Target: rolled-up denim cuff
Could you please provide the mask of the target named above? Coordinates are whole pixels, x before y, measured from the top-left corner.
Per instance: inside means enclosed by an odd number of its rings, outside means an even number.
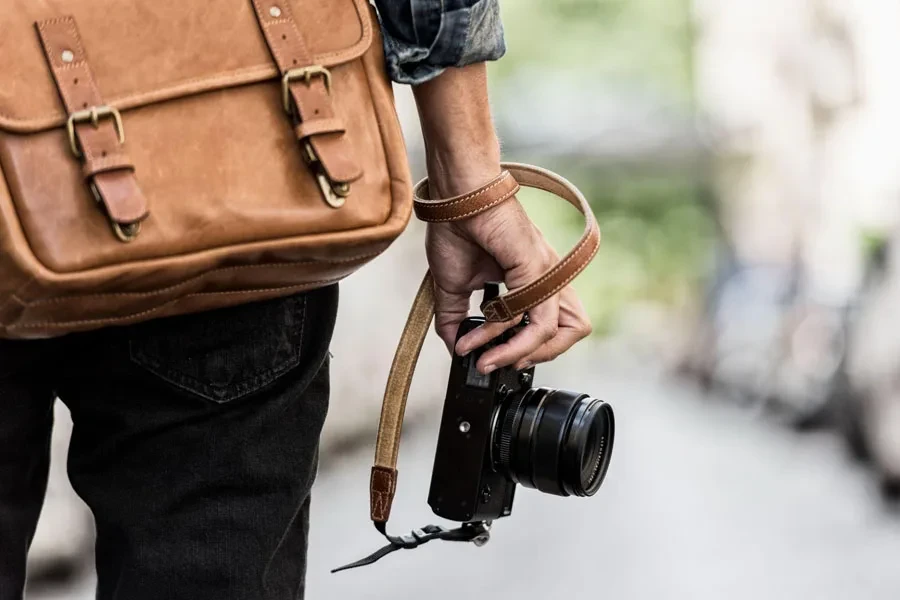
[[[506,50],[498,0],[480,0],[471,6],[442,13],[439,25],[435,20],[435,15],[440,9],[434,7],[434,3],[421,0],[413,3],[412,14],[417,30],[429,35],[418,36],[420,40],[432,42],[429,47],[392,36],[390,27],[383,27],[385,56],[387,71],[392,80],[404,84],[418,84],[432,79],[448,67],[457,67],[490,60],[496,60],[503,56]],[[436,25],[437,31],[431,35]]]

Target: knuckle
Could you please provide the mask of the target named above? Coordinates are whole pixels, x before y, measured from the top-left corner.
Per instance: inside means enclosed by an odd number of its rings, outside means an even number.
[[[579,339],[585,339],[593,333],[593,328],[592,324],[588,321],[584,321],[579,328]]]
[[[559,328],[558,323],[554,322],[548,322],[544,327],[542,333],[542,337],[544,341],[548,341],[552,339],[557,335]]]

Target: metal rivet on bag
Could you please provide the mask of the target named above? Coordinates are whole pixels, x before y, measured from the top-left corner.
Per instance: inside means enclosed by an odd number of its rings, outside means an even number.
[[[74,53],[70,50],[64,50],[61,54],[61,60],[66,63],[70,63],[73,62],[74,58]]]
[[[269,8],[269,13],[272,17],[276,18],[280,17],[282,13],[281,9],[277,6],[273,6]]]
[[[470,423],[466,421],[464,421],[460,423],[459,427],[459,431],[463,433],[467,433],[470,431],[471,427]]]

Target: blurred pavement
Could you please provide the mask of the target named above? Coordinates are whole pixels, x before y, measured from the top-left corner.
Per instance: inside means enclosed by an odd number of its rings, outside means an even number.
[[[375,600],[484,598],[645,599],[842,599],[893,600],[900,596],[900,515],[889,515],[872,495],[870,480],[847,460],[837,440],[826,435],[799,437],[761,422],[660,377],[645,365],[626,364],[602,347],[584,347],[558,364],[538,369],[538,384],[577,388],[612,402],[617,412],[617,438],[610,472],[600,492],[591,499],[557,498],[520,488],[511,518],[495,523],[492,541],[484,547],[434,542],[417,550],[396,552],[372,566],[332,576],[329,569],[366,555],[383,544],[368,520],[367,482],[371,456],[370,447],[325,462],[314,495],[307,598],[332,600],[357,599]],[[426,503],[438,415],[408,429],[401,451],[399,489],[390,528],[395,535],[434,521]],[[41,600],[91,597],[91,582],[85,581],[79,595],[40,596]],[[444,380],[433,382],[442,391]]]

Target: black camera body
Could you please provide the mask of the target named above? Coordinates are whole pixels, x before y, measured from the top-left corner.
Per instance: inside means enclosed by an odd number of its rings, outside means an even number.
[[[494,420],[498,412],[498,405],[506,390],[524,391],[531,387],[534,368],[520,373],[511,368],[501,369],[489,375],[483,375],[475,369],[478,358],[488,349],[509,339],[517,328],[506,332],[495,341],[463,357],[455,356],[451,368],[439,434],[428,502],[435,514],[444,518],[463,522],[489,520],[511,514],[516,484],[493,468],[493,442]],[[485,322],[482,317],[469,317],[460,325],[458,339]]]
[[[511,514],[517,484],[560,496],[590,496],[596,493],[608,469],[614,437],[614,417],[610,405],[584,394],[544,387],[533,388],[534,367],[521,371],[506,366],[485,376],[475,369],[477,361],[486,350],[506,342],[520,330],[521,325],[512,328],[491,342],[463,357],[454,355],[445,399],[428,500],[433,512],[443,518],[464,522],[490,521]],[[460,326],[457,339],[484,323],[483,317],[469,317]]]

